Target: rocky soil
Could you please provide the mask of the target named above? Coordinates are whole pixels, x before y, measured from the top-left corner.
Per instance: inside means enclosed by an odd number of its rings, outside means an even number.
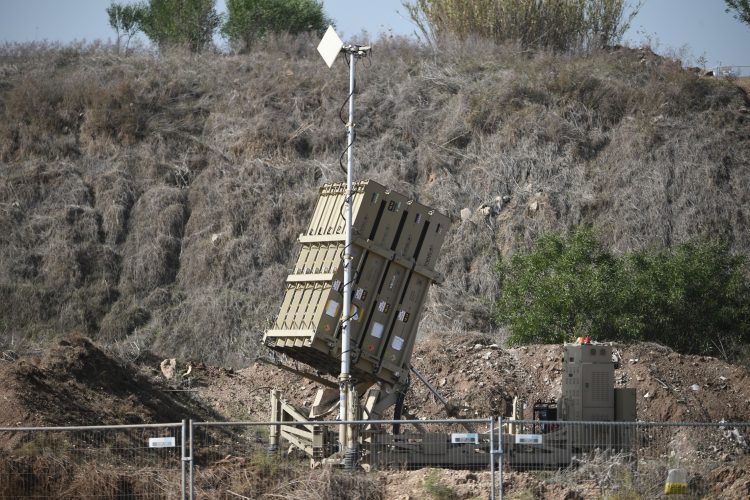
[[[68,337],[41,355],[17,357],[6,352],[0,364],[0,377],[4,382],[0,390],[0,426],[111,424],[178,421],[185,417],[200,420],[263,420],[269,418],[269,389],[280,388],[288,400],[300,406],[310,405],[318,388],[315,383],[260,362],[239,371],[177,359],[175,375],[167,381],[160,368],[160,360],[143,354],[132,364],[82,337]],[[486,417],[503,413],[506,399],[518,396],[529,403],[559,397],[562,346],[540,345],[504,349],[482,334],[459,335],[433,335],[419,341],[413,356],[414,365],[450,401],[459,407],[461,417]],[[637,388],[639,421],[750,421],[750,374],[747,369],[705,356],[684,356],[656,344],[615,346],[619,367],[616,372],[616,385]],[[387,472],[379,475],[379,484],[386,498],[409,500],[450,493],[454,499],[485,498],[489,490],[489,472],[426,470]],[[567,476],[545,481],[527,473],[511,472],[505,476],[506,492],[522,496],[531,491],[543,498],[588,498],[602,493],[583,470],[577,472],[581,477],[572,483]],[[735,447],[728,453],[724,442],[715,444],[716,458],[726,462],[698,480],[708,483],[717,498],[746,498],[750,484],[746,458]],[[443,406],[419,381],[413,382],[406,399],[408,410],[419,417],[446,418]],[[0,433],[0,448],[11,449],[17,444],[11,435]]]
[[[412,358],[414,366],[453,404],[460,408],[460,416],[467,418],[498,416],[504,411],[506,401],[516,396],[530,404],[537,400],[549,401],[559,397],[562,368],[562,345],[533,345],[505,350],[486,336],[466,334],[462,335],[435,335],[418,341]],[[750,374],[747,369],[711,357],[682,355],[657,344],[642,343],[633,345],[617,345],[614,351],[620,362],[615,374],[616,386],[636,388],[638,404],[638,419],[644,421],[750,421]],[[268,417],[268,392],[272,387],[282,390],[286,399],[300,407],[312,404],[318,386],[312,382],[269,365],[259,363],[237,371],[220,369],[197,365],[194,384],[200,395],[219,413],[241,419],[263,419]],[[416,377],[407,394],[406,405],[411,413],[421,417],[446,418],[444,407]]]

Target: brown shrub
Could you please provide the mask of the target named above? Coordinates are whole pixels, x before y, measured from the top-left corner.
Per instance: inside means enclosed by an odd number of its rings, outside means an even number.
[[[184,191],[176,188],[161,186],[146,191],[135,203],[130,220],[128,236],[124,246],[124,255],[122,273],[120,279],[120,287],[125,294],[143,297],[155,288],[173,282],[180,265],[179,257],[184,226],[188,216]]]
[[[137,189],[135,184],[127,173],[117,169],[94,177],[94,192],[97,211],[101,214],[102,220],[101,224],[106,243],[110,245],[116,245],[125,241],[131,209],[137,197]]]
[[[5,479],[0,485],[0,495],[7,498],[25,498],[38,496],[65,499],[83,498],[87,497],[112,498],[151,496],[165,495],[179,488],[179,472],[155,468],[144,467],[137,470],[123,470],[122,466],[87,463],[77,464],[67,459],[54,456],[0,456],[0,464]]]
[[[105,341],[109,342],[122,340],[133,333],[138,328],[146,324],[150,318],[149,311],[134,303],[123,300],[114,303],[106,313],[102,319],[99,330],[99,338]]]

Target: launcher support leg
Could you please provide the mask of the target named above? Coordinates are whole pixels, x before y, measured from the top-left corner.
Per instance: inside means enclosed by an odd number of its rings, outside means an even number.
[[[271,422],[277,422],[281,421],[281,406],[280,391],[273,389],[270,391],[271,403]],[[269,451],[277,451],[279,447],[280,425],[270,425],[269,442]]]

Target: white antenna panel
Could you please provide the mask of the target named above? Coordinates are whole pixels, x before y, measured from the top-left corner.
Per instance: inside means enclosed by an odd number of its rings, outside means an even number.
[[[329,26],[317,48],[318,51],[321,55],[329,68],[333,65],[338,55],[343,47],[343,42],[337,34],[332,26]]]

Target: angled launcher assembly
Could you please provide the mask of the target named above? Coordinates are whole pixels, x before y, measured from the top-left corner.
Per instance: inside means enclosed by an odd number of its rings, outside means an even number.
[[[359,392],[377,383],[392,388],[408,384],[411,357],[420,316],[430,284],[440,280],[435,265],[450,223],[448,217],[370,180],[355,183],[353,187],[353,267],[352,306],[348,314],[350,321],[351,376]],[[301,250],[293,271],[287,279],[285,295],[273,328],[266,332],[263,341],[270,348],[324,373],[338,375],[341,346],[341,315],[344,272],[345,220],[342,214],[346,190],[346,184],[327,184],[322,187],[308,230],[299,237]]]

